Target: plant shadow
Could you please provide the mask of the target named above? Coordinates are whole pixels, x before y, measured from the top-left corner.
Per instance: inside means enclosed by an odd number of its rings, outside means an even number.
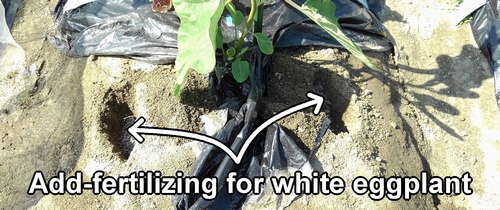
[[[274,54],[278,67],[273,68],[270,78],[269,96],[265,101],[265,108],[264,115],[270,116],[290,106],[304,101],[306,92],[311,91],[318,93],[324,97],[325,103],[322,110],[333,121],[329,129],[335,134],[342,132],[349,132],[348,120],[357,117],[348,115],[350,102],[354,96],[363,97],[364,84],[377,81],[385,87],[380,87],[388,96],[388,103],[392,104],[393,111],[402,122],[402,128],[406,134],[403,141],[404,148],[411,148],[415,150],[424,171],[432,175],[432,171],[426,156],[429,151],[426,147],[425,138],[420,124],[424,116],[452,138],[459,140],[463,140],[462,136],[453,125],[446,121],[446,116],[455,117],[463,117],[453,101],[454,98],[471,99],[479,98],[479,94],[474,90],[480,87],[485,80],[492,77],[491,70],[485,58],[477,48],[471,45],[463,45],[461,53],[457,56],[441,55],[436,58],[437,68],[433,69],[419,69],[413,68],[406,64],[397,64],[389,61],[394,58],[389,53],[367,53],[368,57],[373,57],[381,61],[382,65],[387,67],[380,72],[372,70],[356,62],[346,61],[346,59],[316,59],[312,61],[307,60],[307,53],[329,53],[329,48],[318,51],[307,48],[292,48],[279,50]],[[436,207],[440,202],[438,196],[432,196],[433,203]],[[290,135],[298,141],[308,141],[298,135]],[[345,51],[340,50],[345,58],[351,55]],[[416,113],[421,116],[408,116],[412,113]],[[301,148],[311,143],[303,142]],[[415,111],[408,112],[409,107]],[[303,124],[307,124],[307,117]],[[292,134],[295,130],[289,130]]]
[[[378,3],[381,7],[380,9],[375,10],[380,12],[376,12],[377,14],[383,22],[392,21],[400,22],[402,23],[406,23],[406,22],[401,14],[396,11],[392,10],[391,9],[386,3],[386,0],[382,0],[378,1]]]
[[[186,105],[209,110],[213,110],[215,107],[215,103],[213,98],[214,97],[210,95],[209,88],[205,88],[194,87],[190,88],[185,88],[181,92],[180,97],[180,101],[181,103]]]
[[[460,111],[448,102],[435,96],[438,95],[445,96],[448,98],[479,98],[479,94],[473,91],[477,88],[487,79],[492,77],[491,69],[487,66],[487,62],[484,57],[478,49],[471,45],[463,45],[460,55],[453,57],[446,55],[441,55],[436,58],[438,68],[434,69],[419,69],[411,67],[406,64],[385,64],[391,69],[399,69],[397,73],[401,75],[396,77],[388,77],[391,73],[386,71],[378,72],[365,67],[354,66],[349,64],[343,65],[353,78],[361,78],[356,83],[361,83],[377,79],[390,86],[398,86],[402,88],[403,92],[408,94],[393,93],[409,101],[420,111],[424,114],[443,130],[452,136],[461,140],[462,138],[456,131],[432,113],[441,113],[453,116],[460,116]],[[337,61],[320,60],[316,63],[323,64],[336,64]],[[405,76],[401,76],[406,73],[411,73],[411,77]],[[433,75],[431,79],[426,78]],[[424,82],[417,83],[417,80]],[[369,52],[373,56],[377,55]]]

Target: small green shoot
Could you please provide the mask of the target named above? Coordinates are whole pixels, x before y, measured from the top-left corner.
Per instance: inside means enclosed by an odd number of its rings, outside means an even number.
[[[233,24],[236,26],[237,26],[243,23],[244,21],[244,16],[242,12],[238,10],[235,9],[235,6],[232,2],[228,4],[227,3],[226,8],[232,17]]]
[[[250,48],[242,46],[248,33],[252,34],[257,45],[262,53],[269,55],[275,52],[271,40],[262,32],[263,9],[263,5],[267,0],[249,0],[251,5],[249,13],[243,30],[238,39],[236,35],[237,26],[245,23],[245,18],[241,11],[236,10],[235,6],[231,0],[175,0],[173,2],[177,15],[181,21],[178,31],[178,55],[175,63],[175,67],[177,78],[174,90],[174,94],[179,97],[182,85],[185,81],[190,70],[193,69],[200,73],[208,73],[214,70],[216,63],[216,49],[220,50],[218,54],[224,56],[224,62],[231,63],[231,68],[232,74],[236,81],[243,82],[247,80],[250,74],[250,69],[249,62],[244,59],[244,54]],[[308,0],[301,6],[297,5],[291,0],[285,0],[287,3],[307,16],[333,37],[349,51],[372,69],[379,70],[363,53],[359,46],[352,42],[341,30],[337,18],[332,11],[335,11],[335,5],[329,0]],[[231,16],[231,20],[234,25],[235,35],[234,34],[235,45],[228,48],[224,46],[224,38],[221,29],[217,26],[225,7]]]
[[[232,46],[231,48],[229,48],[226,52],[226,57],[227,61],[233,61],[235,59],[236,51]]]

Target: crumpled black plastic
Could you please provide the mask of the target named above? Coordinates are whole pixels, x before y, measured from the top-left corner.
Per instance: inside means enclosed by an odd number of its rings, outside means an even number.
[[[163,14],[152,12],[151,7],[151,3],[147,0],[97,0],[65,13],[62,10],[65,0],[61,0],[56,8],[55,19],[58,35],[50,38],[51,43],[65,54],[72,57],[83,57],[91,55],[102,55],[123,56],[154,64],[169,63],[174,62],[177,52],[177,32],[179,25],[179,20],[174,11]]]
[[[151,3],[147,0],[97,0],[65,13],[61,12],[66,0],[60,0],[55,19],[58,29],[58,36],[49,38],[55,46],[69,56],[108,55],[120,55],[152,63],[170,63],[174,61],[177,52],[176,43],[176,33],[180,22],[173,12],[162,14],[151,12]],[[246,152],[240,164],[236,164],[219,148],[206,144],[188,174],[201,179],[211,177],[218,177],[217,196],[214,200],[206,200],[198,194],[191,193],[172,196],[172,204],[174,209],[240,209],[246,205],[260,199],[261,194],[257,195],[252,194],[244,195],[239,193],[227,194],[225,179],[229,172],[237,172],[237,177],[244,176],[250,178],[259,176],[268,178],[278,171],[301,170],[309,164],[309,158],[283,130],[279,125],[273,124],[260,133]],[[251,72],[249,80],[243,83],[236,83],[227,67],[217,67],[210,77],[210,93],[215,96],[218,109],[228,109],[229,119],[223,128],[214,136],[234,151],[239,151],[246,139],[263,122],[258,116],[262,103],[261,98],[266,96],[267,78],[272,68],[271,56],[265,56],[254,46],[244,55],[250,63]],[[283,47],[313,45],[320,46],[341,47],[338,43],[319,27],[281,0],[268,0],[264,9],[263,32],[273,39],[274,47]],[[332,0],[337,6],[336,14],[339,18],[339,22],[346,34],[363,48],[375,51],[386,51],[392,49],[392,44],[385,37],[385,29],[376,15],[357,1],[341,0]],[[225,13],[220,23],[227,44],[235,30],[226,23]],[[234,0],[236,7],[247,15],[249,7],[241,2]],[[314,144],[317,144],[328,127],[329,121],[325,121]],[[379,2],[372,0],[367,2],[370,8],[381,9]],[[276,199],[278,207],[283,197]],[[304,0],[295,0],[298,5],[302,4]]]
[[[57,27],[57,35],[49,39],[53,45],[67,55],[74,57],[83,57],[91,55],[102,55],[123,56],[155,64],[165,64],[174,62],[177,54],[177,44],[176,37],[179,21],[174,10],[164,14],[152,12],[150,0],[97,0],[64,13],[62,8],[68,0],[60,0],[55,10],[55,20]],[[331,47],[342,47],[322,29],[282,0],[267,0],[264,10],[263,32],[274,39],[275,47],[306,46],[313,45]],[[385,51],[392,49],[392,45],[385,37],[385,29],[382,23],[373,12],[364,8],[358,1],[342,0],[331,0],[338,6],[335,12],[339,19],[339,23],[346,34],[364,50]],[[226,19],[222,18],[220,23],[226,42],[231,42],[235,30],[226,24]],[[248,1],[234,0],[236,7],[244,13],[248,15],[249,8]],[[373,0],[368,1],[370,8],[381,9],[378,1]],[[299,5],[303,4],[305,0],[293,0]]]
[[[500,108],[500,16],[499,18],[500,9],[498,0],[489,0],[485,5],[474,14],[472,19],[470,23],[473,35],[479,47],[483,54],[487,57],[492,68],[494,72],[495,90],[495,94],[497,102],[497,107]]]
[[[12,29],[15,19],[17,12],[21,2],[21,0],[1,0],[1,2],[3,5],[5,9],[5,17],[7,25],[10,28],[8,29]]]
[[[307,163],[309,158],[283,130],[278,124],[272,124],[255,139],[245,154],[240,164],[236,165],[223,151],[212,145],[206,144],[190,171],[189,175],[201,179],[209,177],[217,177],[219,181],[217,186],[218,192],[217,197],[213,200],[206,200],[199,195],[193,193],[189,194],[173,195],[172,204],[175,209],[240,209],[249,200],[256,201],[261,195],[251,194],[245,195],[238,193],[228,194],[226,189],[225,180],[229,172],[237,172],[237,178],[244,177],[250,178],[259,177],[269,178],[273,174],[279,171],[286,171],[291,168],[299,170]],[[234,151],[239,151],[249,135],[260,125],[261,121],[258,116],[265,87],[267,83],[265,78],[271,70],[270,56],[263,56],[259,50],[254,48],[246,59],[251,62],[251,75],[248,81],[238,85],[230,73],[220,74],[212,73],[210,77],[212,82],[213,94],[217,95],[219,107],[226,107],[233,115],[221,130],[214,136]],[[270,183],[264,183],[264,187]]]

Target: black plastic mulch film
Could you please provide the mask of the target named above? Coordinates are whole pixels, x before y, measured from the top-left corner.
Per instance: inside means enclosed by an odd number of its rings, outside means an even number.
[[[55,13],[55,19],[58,30],[58,36],[51,39],[52,43],[68,56],[79,57],[92,55],[120,55],[150,63],[157,64],[173,63],[176,57],[177,49],[176,33],[179,26],[179,20],[174,10],[163,14],[152,12],[150,0],[98,0],[83,5],[75,9],[63,12],[63,8],[68,0],[60,0]],[[337,47],[342,47],[318,26],[281,0],[268,0],[265,5],[264,12],[263,28],[264,32],[275,39],[275,47],[305,46],[310,45]],[[373,12],[365,9],[360,3],[343,0],[333,0],[337,7],[336,13],[339,18],[339,22],[347,35],[364,49],[369,49],[377,51],[385,51],[390,50],[392,46],[385,36],[385,29],[380,21]],[[225,18],[222,18],[220,24],[223,30],[224,37],[230,37],[234,34],[233,29],[225,23]],[[233,1],[238,9],[247,15],[250,10],[249,6],[242,3],[248,1]],[[381,7],[377,1],[369,1],[370,8],[380,11]],[[296,0],[295,2],[300,5],[306,1]]]
[[[68,4],[68,0],[60,0],[55,10],[54,20],[57,26],[57,35],[49,38],[52,44],[65,54],[72,57],[83,57],[91,55],[103,55],[122,56],[154,64],[166,64],[174,62],[177,54],[177,42],[176,38],[179,21],[174,10],[163,14],[152,12],[150,0],[98,0],[79,5],[75,0],[77,6],[71,9],[65,8]],[[278,124],[271,125],[258,136],[244,156],[240,164],[236,164],[221,150],[207,143],[193,165],[189,174],[199,178],[218,177],[217,196],[214,200],[205,200],[199,195],[192,193],[172,196],[172,206],[177,209],[240,209],[259,202],[263,196],[269,196],[269,191],[256,195],[251,193],[246,195],[238,193],[228,194],[224,181],[229,172],[237,172],[237,177],[262,177],[267,178],[281,174],[292,174],[298,170],[313,170],[308,160],[329,126],[330,120],[325,117],[309,157],[300,149],[291,137],[287,135]],[[225,126],[214,136],[234,151],[239,151],[245,140],[262,121],[258,116],[261,105],[261,98],[265,95],[267,76],[272,68],[271,56],[266,56],[254,47],[245,55],[251,66],[251,78],[244,83],[238,83],[225,71],[218,69],[210,75],[211,93],[216,99],[218,109],[228,109],[229,115]],[[274,47],[310,46],[341,47],[334,39],[313,22],[281,0],[268,0],[264,8],[263,30],[273,41]],[[386,31],[376,14],[381,11],[381,4],[376,0],[365,1],[333,0],[340,25],[347,36],[360,45],[362,49],[381,52],[391,50],[393,45],[386,37]],[[286,207],[291,201],[284,198],[289,195],[276,195],[273,205],[276,209]],[[231,37],[234,31],[226,22],[226,18],[221,18],[220,25],[226,37]],[[247,2],[234,0],[235,6],[245,14],[250,10]],[[299,6],[306,1],[294,0]],[[266,181],[263,188],[270,189]]]
[[[63,13],[66,1],[62,0],[56,9],[55,21],[58,27],[58,36],[50,38],[51,42],[66,55],[78,57],[93,55],[119,55],[155,64],[174,63],[177,50],[176,34],[180,23],[174,10],[164,14],[151,12],[151,3],[147,0],[122,0],[94,1]],[[275,196],[272,206],[279,208],[286,207],[291,201],[289,195],[273,195],[268,181],[261,187],[268,190],[256,195],[251,193],[245,195],[238,193],[228,194],[224,181],[229,172],[237,172],[237,178],[242,177],[252,178],[259,177],[269,178],[281,174],[292,174],[298,170],[312,171],[308,156],[300,149],[291,137],[287,135],[279,125],[273,124],[260,133],[244,156],[240,164],[236,164],[221,150],[207,143],[188,174],[199,178],[218,177],[217,196],[214,200],[205,200],[201,195],[192,193],[172,196],[172,204],[175,209],[239,209],[260,204],[263,197]],[[266,56],[254,47],[245,55],[251,66],[250,79],[240,85],[222,69],[217,69],[210,76],[211,94],[215,96],[218,109],[228,109],[229,115],[225,126],[214,136],[234,151],[239,151],[245,141],[262,120],[257,117],[261,106],[261,98],[265,95],[267,76],[272,68],[271,56]],[[312,46],[342,47],[334,39],[313,22],[281,0],[268,0],[264,9],[263,31],[273,39],[274,47]],[[385,29],[376,15],[356,1],[335,0],[339,22],[345,33],[363,49],[382,52],[392,50],[392,44],[385,37]],[[227,18],[221,18],[220,25],[226,38],[232,36],[234,29],[225,22]],[[327,117],[321,126],[316,142],[320,141],[330,122]],[[233,1],[238,9],[247,15],[250,7],[242,3],[247,1]],[[380,12],[381,7],[377,1],[367,1],[368,5],[376,12]],[[306,1],[295,1],[300,5]]]
[[[74,7],[64,10],[68,0],[60,0],[55,10],[54,20],[57,26],[57,36],[48,38],[56,47],[68,56],[81,57],[92,55],[104,55],[123,56],[155,64],[174,63],[177,53],[177,42],[176,37],[179,21],[174,10],[164,14],[152,12],[150,0],[91,0],[77,1],[69,0]],[[206,145],[191,169],[189,176],[203,177],[217,177],[223,181],[230,171],[238,172],[238,177],[269,177],[284,171],[289,174],[310,166],[309,161],[330,122],[327,117],[323,122],[309,157],[301,150],[279,125],[275,124],[268,127],[254,142],[240,164],[236,165],[226,154],[214,146]],[[217,69],[210,76],[211,94],[215,96],[219,109],[229,109],[228,123],[214,136],[237,152],[246,138],[259,124],[262,120],[257,118],[266,87],[267,76],[271,70],[271,57],[262,55],[259,50],[254,50],[246,56],[251,64],[252,74],[247,82],[240,84],[229,76],[223,76],[228,72]],[[275,47],[313,46],[342,47],[319,27],[281,0],[268,0],[265,5],[263,27],[265,33],[272,38]],[[381,9],[380,1],[372,0],[365,1],[333,0],[337,7],[335,13],[344,32],[365,50],[382,51],[392,50],[392,44],[385,37],[385,29],[377,16]],[[500,8],[498,0],[491,0],[474,14],[471,24],[473,34],[480,48],[489,60],[494,71],[495,91],[498,107],[500,107]],[[200,195],[190,194],[172,196],[172,206],[177,209],[239,209],[257,201],[263,197],[266,192],[256,195],[252,194],[244,195],[238,193],[227,194],[223,182],[219,181],[217,197],[212,201],[204,200]],[[4,7],[7,25],[12,28],[21,0],[1,0]],[[228,43],[233,33],[233,29],[221,18],[220,25]],[[234,0],[235,6],[245,14],[249,11],[249,3]],[[277,209],[287,205],[279,194],[273,204]],[[298,5],[302,4],[304,0],[294,0]],[[265,184],[263,188],[270,188]]]
[[[474,37],[479,47],[483,53],[488,59],[492,68],[494,73],[495,89],[495,94],[497,102],[497,107],[500,108],[500,19],[499,15],[500,11],[500,6],[498,0],[490,0],[474,14],[470,24]]]
[[[7,25],[9,29],[12,29],[18,9],[21,3],[21,0],[1,0],[1,4],[2,3],[5,10],[5,18]]]

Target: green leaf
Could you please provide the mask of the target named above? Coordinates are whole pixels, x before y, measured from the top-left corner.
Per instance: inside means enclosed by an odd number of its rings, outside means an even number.
[[[226,4],[226,8],[231,15],[232,16],[232,20],[234,25],[237,26],[243,23],[244,21],[244,16],[242,12],[238,10],[236,10],[235,6],[232,2],[227,5]]]
[[[236,10],[236,12],[234,16],[233,17],[234,25],[236,26],[241,25],[244,21],[244,16],[242,12],[238,10]]]
[[[381,70],[371,62],[364,54],[360,47],[354,43],[342,32],[340,27],[338,23],[338,19],[332,11],[335,11],[335,4],[328,0],[308,0],[301,6],[297,5],[291,0],[284,0],[289,4],[296,9],[300,11],[307,16],[322,28],[339,42],[343,46],[350,52],[359,59],[365,64],[369,67],[374,70]]]
[[[177,15],[180,19],[181,23],[178,32],[178,54],[175,64],[175,68],[177,77],[176,82],[176,87],[174,92],[178,97],[180,92],[180,87],[186,80],[190,69],[194,69],[201,73],[206,73],[210,72],[214,69],[216,61],[215,59],[216,37],[218,27],[218,23],[224,8],[224,0],[175,0],[173,2]]]
[[[229,57],[233,57],[236,53],[236,50],[232,47],[230,48],[226,51],[226,53]]]
[[[232,63],[231,69],[233,76],[234,77],[236,81],[241,83],[248,79],[250,72],[249,64],[247,61],[243,61],[238,59]]]
[[[249,48],[250,47],[245,47],[243,48],[242,48],[240,52],[236,55],[236,58],[241,58],[241,57]]]
[[[217,29],[216,40],[216,47],[219,49],[223,49],[224,40],[223,39],[222,29],[220,28]]]
[[[272,42],[270,40],[265,34],[261,33],[257,33],[253,34],[257,40],[258,45],[260,50],[265,54],[269,55],[273,53],[274,49],[273,48]]]

